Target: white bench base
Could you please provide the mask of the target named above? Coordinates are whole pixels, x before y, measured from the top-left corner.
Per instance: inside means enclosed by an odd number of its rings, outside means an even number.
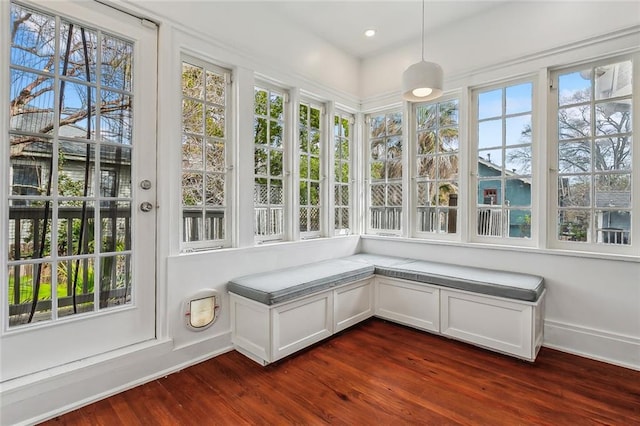
[[[534,302],[509,299],[388,277],[375,276],[297,299],[269,306],[230,292],[232,341],[237,350],[262,365],[267,365],[360,322],[374,315],[388,320],[477,345],[481,347],[534,362],[542,343],[545,292]]]

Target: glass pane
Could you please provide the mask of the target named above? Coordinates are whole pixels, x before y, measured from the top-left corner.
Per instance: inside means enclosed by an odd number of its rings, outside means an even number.
[[[596,181],[595,206],[602,208],[631,208],[631,175],[625,174],[607,174],[603,175],[598,175]]]
[[[320,186],[318,182],[311,182],[309,188],[309,197],[310,195],[309,204],[317,207],[320,203]]]
[[[262,118],[255,118],[254,121],[254,144],[265,145],[267,144],[267,120]]]
[[[416,111],[417,119],[417,129],[427,129],[436,127],[437,121],[437,113],[436,104],[430,105],[425,105],[417,107]]]
[[[59,203],[58,222],[58,232],[57,251],[60,256],[69,256],[94,253],[95,247],[94,229],[95,217],[95,203],[90,201],[78,201],[64,201]]]
[[[531,210],[508,210],[509,218],[509,237],[514,238],[531,238]],[[508,192],[508,186],[507,189]]]
[[[219,174],[215,173],[210,173],[206,175],[205,194],[205,205],[210,206],[225,206],[225,188],[224,175]]]
[[[594,168],[598,171],[608,171],[631,170],[631,163],[632,159],[631,146],[632,144],[631,137],[619,137],[615,138],[596,139],[594,147]]]
[[[335,169],[336,180],[337,182],[348,183],[349,181],[349,163],[343,162],[336,162]]]
[[[385,189],[386,185],[382,184],[380,185],[371,185],[371,206],[385,206]]]
[[[267,92],[263,90],[256,88],[254,91],[254,112],[256,115],[267,116]]]
[[[423,206],[428,205],[430,198],[429,194],[431,194],[430,187],[434,182],[417,182],[417,206]]]
[[[630,133],[632,130],[632,116],[631,112],[632,108],[631,104],[631,100],[622,100],[620,101],[596,104],[596,136],[613,134]]]
[[[8,256],[9,260],[18,260],[44,258],[51,255],[51,227],[52,207],[50,203],[40,200],[25,199],[20,205],[14,205],[10,207],[9,236],[7,240],[8,248]]]
[[[624,62],[597,67],[595,70],[595,97],[597,100],[623,96],[630,96],[632,93],[632,64],[630,60]]]
[[[129,92],[132,90],[133,44],[110,36],[103,35],[102,44],[102,56],[101,79],[103,87],[109,87],[118,89]]]
[[[577,141],[575,142],[561,142],[559,145],[559,171],[562,173],[570,173],[591,172],[591,146],[589,141]]]
[[[308,179],[309,177],[309,171],[308,156],[306,155],[300,155],[300,161],[299,165],[300,171],[300,178],[303,179]]]
[[[618,244],[629,245],[631,242],[631,236],[630,232],[631,224],[631,212],[627,211],[613,210],[596,210],[596,220],[597,242],[607,244]]]
[[[265,148],[256,148],[254,152],[254,174],[263,176],[267,174],[267,168],[268,150]]]
[[[310,133],[310,152],[315,155],[319,155],[320,151],[320,132],[316,131],[317,130],[312,130]]]
[[[438,206],[458,206],[458,194],[459,190],[457,182],[439,182],[438,195]]]
[[[505,203],[510,206],[531,206],[531,185],[529,181],[524,179],[507,179],[505,182]]]
[[[53,267],[51,263],[43,262],[43,263],[9,266],[9,323],[10,327],[30,323],[46,321],[51,319],[51,307],[52,273]]]
[[[385,118],[384,114],[379,116],[370,116],[370,137],[374,137],[373,138],[382,136],[386,133],[385,122]]]
[[[204,70],[200,67],[183,62],[182,67],[182,87],[184,96],[191,97],[199,99],[203,99],[204,87]]]
[[[254,178],[254,203],[257,204],[263,205],[268,203],[268,189],[267,182],[266,178]]]
[[[441,128],[439,131],[439,146],[438,148],[440,152],[454,152],[459,150],[459,130],[455,126],[450,128]]]
[[[100,136],[102,140],[127,145],[131,145],[132,137],[132,104],[131,97],[114,92],[102,90],[101,93],[102,98],[100,128]],[[198,130],[201,134],[202,129]],[[202,110],[200,105],[200,114]]]
[[[443,179],[449,180],[458,178],[458,155],[442,155],[438,157],[437,165],[438,173],[438,179],[442,180]]]
[[[525,147],[514,148],[505,150],[505,173],[509,174],[526,175],[531,175],[531,165],[532,153],[531,146],[523,146]]]
[[[480,122],[478,125],[478,146],[481,150],[483,148],[498,147],[502,146],[503,142],[502,127],[502,122],[501,118],[496,120],[492,120]]]
[[[418,155],[429,154],[433,154],[437,152],[437,144],[436,133],[433,131],[426,131],[418,133]]]
[[[573,241],[586,242],[589,236],[590,222],[590,214],[588,210],[560,210],[558,213],[558,240]]]
[[[478,215],[477,219],[478,231],[478,235],[487,236],[494,236],[499,237],[503,236],[503,228],[505,223],[508,223],[505,217],[508,213],[508,211],[504,211],[498,208],[481,208],[477,210]]]
[[[100,290],[99,294],[100,304],[100,309],[105,309],[119,306],[131,303],[131,288],[132,272],[131,255],[126,254],[100,258]]]
[[[57,263],[57,273],[58,317],[63,317],[76,314],[94,311],[94,298],[95,270],[94,259],[71,259]]]
[[[560,106],[585,102],[589,102],[591,98],[591,72],[590,68],[585,70],[564,74],[559,76],[558,88],[559,94],[559,104]]]
[[[310,221],[310,231],[316,231],[316,232],[320,230],[320,213],[319,208],[315,207],[309,209]]]
[[[519,116],[505,119],[506,129],[505,141],[506,145],[525,144],[530,144],[532,131],[531,124],[531,114]]]
[[[206,75],[206,101],[212,103],[220,105],[225,105],[225,91],[226,87],[225,76],[207,70]]]
[[[443,127],[448,126],[455,126],[459,123],[459,119],[458,100],[452,100],[450,101],[446,101],[438,104],[439,112],[439,125]]]
[[[386,131],[387,135],[397,135],[402,133],[402,112],[397,112],[395,113],[387,114],[386,119]]]
[[[584,105],[585,106],[572,107],[559,109],[558,114],[559,139],[577,139],[587,137],[591,135],[591,129],[590,106]]]
[[[214,171],[221,172],[225,171],[225,147],[224,143],[216,140],[208,141],[206,148],[206,171]]]
[[[183,170],[203,170],[204,166],[203,163],[202,142],[203,138],[194,136],[183,135],[182,140],[182,166]]]
[[[283,96],[279,94],[270,92],[269,99],[270,117],[274,119],[280,120],[284,120],[283,113]]]
[[[23,71],[11,69],[10,75],[11,80],[10,95],[10,129],[14,130],[34,133],[51,134],[53,129],[54,116],[52,112],[54,108],[54,80],[51,78],[46,78],[38,75]]]
[[[283,130],[282,125],[274,121],[270,121],[269,124],[270,129],[269,135],[270,133],[270,146],[278,148],[282,147],[282,141],[283,133],[282,135]]]
[[[182,178],[182,202],[183,206],[195,206],[203,204],[203,183],[204,179],[202,173],[183,173]]]
[[[205,124],[206,122],[205,132],[207,136],[225,138],[225,112],[224,108],[214,107],[206,107]]]
[[[102,145],[100,149],[101,175],[100,194],[104,196],[114,196],[122,198],[131,197],[132,193],[131,188],[131,148],[119,146]],[[112,177],[108,179],[104,178],[107,175]]]
[[[479,157],[478,168],[478,174],[480,177],[491,176],[497,176],[501,175],[502,171],[502,159],[503,151],[500,149],[496,149],[492,150],[482,150],[478,152]]]
[[[65,82],[62,86],[64,90],[63,103],[62,101],[59,124],[61,136],[72,138],[80,138],[93,139],[96,128],[96,119],[95,115],[96,105],[96,91],[88,86],[69,82]]]
[[[12,38],[10,58],[13,64],[19,65],[25,67],[40,70],[50,74],[54,69],[55,29],[55,17],[37,12],[11,2],[10,22],[11,28],[15,30]]]
[[[502,204],[502,182],[499,180],[478,180],[478,205],[498,205]]]
[[[417,177],[423,177],[428,178],[432,180],[436,179],[437,175],[437,157],[433,156],[426,156],[417,159]]]
[[[370,166],[371,170],[370,172],[372,181],[373,180],[383,180],[385,177],[385,165],[383,162],[375,161],[376,162],[372,162]]]
[[[309,191],[308,182],[304,181],[300,182],[299,190],[299,194],[300,198],[299,197],[300,204],[301,206],[305,206],[309,204]]]
[[[399,159],[402,155],[402,141],[401,137],[392,137],[386,139],[386,153],[388,159]]]
[[[299,116],[300,126],[303,127],[307,127],[309,120],[308,115],[309,117],[309,108],[308,106],[304,104],[300,104],[299,111]]]
[[[130,228],[131,206],[131,202],[113,201],[102,201],[100,211],[101,221],[100,232],[101,250],[103,253],[130,250],[131,244],[129,232]]]
[[[270,203],[273,204],[278,205],[282,204],[283,200],[283,184],[282,180],[278,179],[272,179],[270,182],[270,189],[269,187],[270,195]]]
[[[377,160],[385,158],[386,147],[383,139],[375,139],[370,142],[370,158],[373,160]]]
[[[213,209],[209,209],[205,210],[205,219],[204,239],[211,240],[219,240],[225,238],[225,212],[224,208]]]
[[[73,197],[90,196],[94,195],[94,187],[95,177],[93,177],[95,161],[95,146],[91,144],[78,143],[61,140],[59,143],[58,172],[58,193],[62,196]]]
[[[478,119],[480,120],[493,117],[500,117],[502,114],[502,89],[495,90],[481,93],[478,96]]]
[[[310,126],[315,129],[319,129],[320,127],[320,110],[316,108],[311,107],[310,110]]]
[[[340,149],[341,153],[340,158],[347,160],[350,158],[350,151],[349,140],[347,139],[341,139],[340,144]]]
[[[350,127],[349,120],[345,118],[344,117],[341,121],[342,132],[342,136],[346,138],[349,138],[350,136]]]
[[[300,231],[303,232],[307,232],[308,230],[308,209],[306,208],[300,208],[299,218],[300,222]]]
[[[282,176],[283,170],[283,156],[281,151],[270,150],[269,168],[269,172],[270,176]]]
[[[590,176],[567,176],[559,178],[558,189],[558,205],[561,207],[571,207],[575,206],[588,207],[591,203],[591,180]]]
[[[532,111],[532,83],[525,83],[519,85],[507,87],[506,90],[506,114],[515,114]]]
[[[315,156],[311,156],[309,159],[310,171],[310,179],[315,180],[320,180],[320,160],[319,158]]]
[[[387,205],[392,206],[402,206],[402,184],[389,184],[388,187],[388,194]]]

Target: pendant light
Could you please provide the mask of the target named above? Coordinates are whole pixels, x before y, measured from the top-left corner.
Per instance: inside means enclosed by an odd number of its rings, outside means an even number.
[[[422,60],[408,67],[404,72],[402,78],[402,94],[404,99],[413,102],[426,101],[436,99],[442,95],[443,77],[443,73],[442,68],[437,63],[424,61],[424,42],[425,36],[424,23],[425,19],[424,14],[425,0],[422,0]]]

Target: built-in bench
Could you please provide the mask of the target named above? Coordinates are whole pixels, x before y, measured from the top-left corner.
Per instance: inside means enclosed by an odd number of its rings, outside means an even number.
[[[263,365],[271,363],[370,317],[375,316],[478,345],[493,350],[528,360],[534,361],[542,342],[544,303],[544,281],[542,277],[525,274],[371,254],[358,254],[349,257],[330,260],[236,278],[228,283],[231,311],[232,340],[237,350]]]

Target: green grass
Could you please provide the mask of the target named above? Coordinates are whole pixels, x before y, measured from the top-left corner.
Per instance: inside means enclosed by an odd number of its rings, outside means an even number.
[[[21,277],[20,290],[20,304],[30,302],[33,300],[33,277],[29,276]],[[52,286],[50,282],[41,282],[39,293],[39,300],[44,300],[51,299],[51,290]],[[56,291],[58,298],[66,297],[72,295],[67,292],[67,283],[63,283],[58,285]],[[15,284],[13,277],[9,277],[9,300],[13,301],[13,297]],[[79,293],[82,293],[82,281],[77,286]]]

